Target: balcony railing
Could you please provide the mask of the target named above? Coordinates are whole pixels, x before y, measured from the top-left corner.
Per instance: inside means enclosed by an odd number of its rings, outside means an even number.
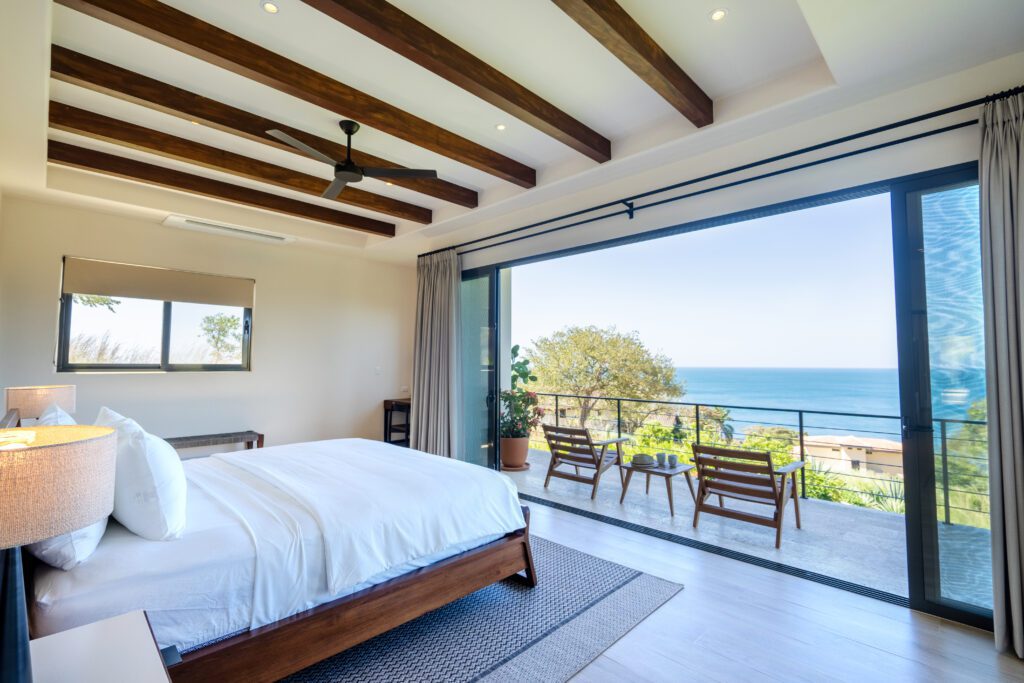
[[[674,452],[684,461],[692,457],[691,444],[723,445],[771,452],[778,466],[798,458],[808,464],[800,470],[800,496],[852,504],[901,514],[905,511],[900,418],[896,416],[803,409],[792,409],[623,398],[604,398],[567,394],[539,393],[540,405],[545,409],[544,424],[584,426],[602,438],[627,436],[631,440],[624,450],[627,459],[637,452]],[[936,500],[938,518],[943,522],[986,528],[990,525],[985,421],[943,418],[935,420]],[[531,448],[547,450],[541,428],[531,435]]]

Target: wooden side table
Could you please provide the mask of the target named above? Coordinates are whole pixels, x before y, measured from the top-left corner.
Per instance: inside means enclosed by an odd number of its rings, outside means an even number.
[[[30,641],[33,683],[64,683],[71,681],[82,683],[169,683],[169,677],[144,611],[135,611]]]
[[[664,478],[666,485],[670,513],[674,518],[674,505],[672,479],[678,475],[682,475],[686,481],[692,499],[696,502],[696,495],[689,472],[696,467],[692,464],[679,463],[676,467],[661,467],[657,466],[649,467],[641,467],[635,466],[631,463],[620,464],[620,468],[625,471],[622,494],[620,498],[620,505],[622,504],[626,495],[633,473],[638,472],[646,475],[646,492],[649,494],[651,476],[658,476]]]
[[[384,442],[399,445],[410,446],[410,435],[411,399],[405,398],[389,399],[383,402],[384,426]],[[394,418],[395,413],[400,413],[404,415],[404,421],[395,423]],[[394,438],[397,433],[400,438]]]

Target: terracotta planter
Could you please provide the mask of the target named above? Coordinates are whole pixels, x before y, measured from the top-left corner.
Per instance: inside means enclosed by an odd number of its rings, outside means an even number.
[[[528,469],[527,457],[529,448],[529,437],[516,437],[508,438],[504,437],[500,439],[500,454],[503,470],[514,471],[522,471]]]

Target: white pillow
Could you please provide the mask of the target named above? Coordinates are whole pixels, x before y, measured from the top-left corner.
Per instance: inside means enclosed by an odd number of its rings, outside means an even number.
[[[26,548],[32,555],[49,565],[66,571],[74,568],[81,564],[93,554],[100,542],[106,530],[108,518],[104,516],[102,520],[84,528],[29,545]]]
[[[105,407],[100,410],[95,425],[113,427],[117,433],[117,453],[113,517],[132,532],[146,539],[159,541],[177,539],[183,533],[186,521],[186,505],[187,485],[183,467],[176,451],[166,441],[147,433],[134,421]]]
[[[78,530],[28,545],[26,549],[34,556],[45,563],[63,570],[70,570],[82,563],[92,555],[103,536],[107,525],[107,518],[103,517],[100,521]],[[38,419],[37,424],[43,426],[67,426],[76,424],[75,420],[57,404],[53,403],[45,409]]]
[[[43,426],[72,426],[77,424],[73,417],[63,409],[55,402],[49,405],[39,417],[36,424]]]

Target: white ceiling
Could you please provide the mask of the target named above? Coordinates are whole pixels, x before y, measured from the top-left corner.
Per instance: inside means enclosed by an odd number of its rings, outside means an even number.
[[[920,82],[1024,50],[1024,2],[1017,0],[857,0],[618,0],[715,101],[716,123],[699,131],[549,0],[391,0],[394,4],[611,140],[613,160],[601,165],[297,0],[277,0],[279,14],[265,14],[256,0],[168,0],[171,5],[537,169],[539,186],[529,191],[365,125],[354,140],[357,148],[409,167],[437,168],[440,177],[480,191],[480,208],[472,210],[368,178],[361,188],[434,209],[434,225],[420,226],[363,210],[55,131],[50,137],[398,223],[400,235],[393,239],[361,238],[376,254],[409,259],[429,237],[451,243],[479,217],[493,218],[535,201],[595,187],[631,169],[638,169],[770,130],[781,119],[826,112],[911,83]],[[48,78],[38,51],[52,42],[318,135],[340,139],[336,114],[56,4],[42,26],[39,9],[5,5],[8,40],[0,41],[1,62],[25,64],[44,87],[19,74],[4,83],[4,99],[48,98],[315,175],[329,177],[329,168],[318,162]],[[0,140],[47,134],[35,107],[0,108]],[[40,177],[31,164],[46,166],[44,157],[30,150],[0,161],[0,182],[18,191],[19,178]],[[729,10],[724,22],[711,22],[709,13],[720,6]],[[179,193],[167,193],[166,211],[174,212]],[[246,207],[239,216],[267,213]]]

